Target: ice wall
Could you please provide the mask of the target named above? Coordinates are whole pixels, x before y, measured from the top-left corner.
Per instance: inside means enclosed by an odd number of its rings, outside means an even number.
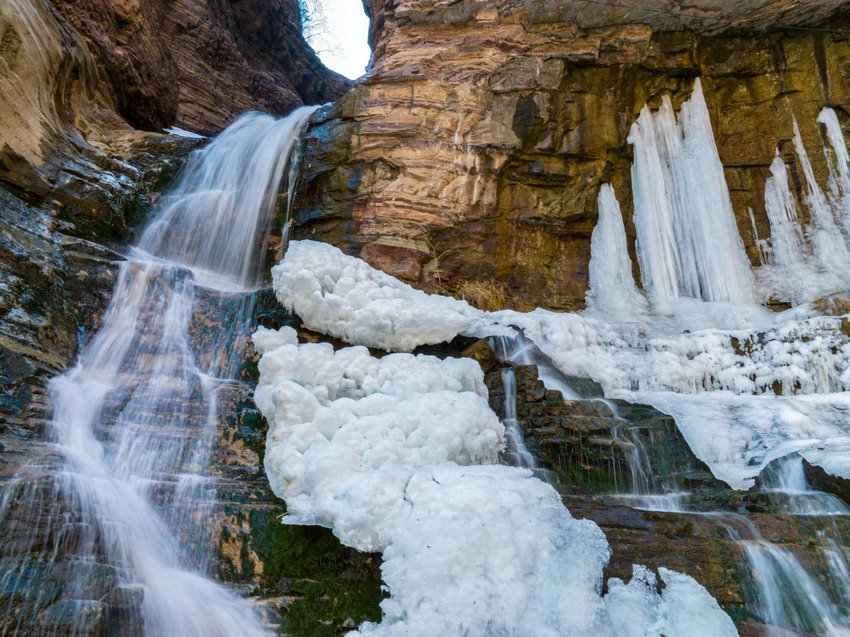
[[[634,194],[634,218],[637,236],[637,248],[643,286],[651,301],[657,306],[666,306],[683,296],[712,301],[745,303],[753,301],[753,278],[737,227],[722,166],[715,144],[708,110],[702,93],[701,84],[697,78],[691,99],[684,103],[677,119],[670,99],[665,96],[660,109],[655,113],[645,106],[631,130],[627,141],[634,145],[634,162],[632,168],[632,186]]]

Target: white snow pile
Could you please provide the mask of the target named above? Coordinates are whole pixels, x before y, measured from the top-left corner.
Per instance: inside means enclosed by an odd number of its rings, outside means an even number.
[[[573,520],[553,488],[533,477],[528,470],[491,464],[504,444],[502,425],[487,404],[483,375],[475,361],[396,354],[374,359],[363,346],[333,350],[330,345],[298,344],[294,330],[272,331],[260,328],[253,339],[262,356],[255,402],[270,422],[265,463],[273,490],[288,503],[287,523],[328,525],[344,543],[361,550],[383,552],[382,574],[392,596],[382,602],[383,622],[364,625],[356,635],[558,636],[586,635],[715,637],[736,634],[733,623],[704,589],[690,577],[659,569],[666,587],[659,595],[654,575],[639,566],[629,584],[611,580],[609,594],[601,597],[602,571],[610,552],[603,533],[592,521]],[[333,318],[317,309],[333,325],[345,320],[344,313]],[[402,343],[412,343],[410,335],[400,335]],[[385,328],[392,319],[378,316]]]
[[[482,333],[487,324],[486,315],[463,301],[440,295],[429,295],[371,267],[362,260],[343,254],[339,249],[322,243],[307,240],[290,242],[284,261],[272,268],[274,286],[279,300],[287,309],[296,313],[307,328],[343,339],[352,344],[371,346],[393,351],[408,351],[419,345],[446,342],[460,333],[474,335]],[[496,328],[491,327],[486,333],[492,333]]]

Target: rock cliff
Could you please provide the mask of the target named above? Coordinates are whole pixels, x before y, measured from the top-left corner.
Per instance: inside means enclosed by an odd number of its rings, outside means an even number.
[[[22,374],[53,375],[68,366],[76,353],[77,323],[93,323],[102,301],[95,303],[78,289],[81,285],[98,297],[109,296],[109,277],[92,288],[110,261],[120,257],[98,245],[123,242],[142,221],[157,194],[168,182],[195,141],[150,132],[173,124],[206,132],[220,131],[237,113],[253,108],[283,114],[302,103],[332,99],[348,87],[347,81],[323,68],[301,36],[296,0],[245,0],[223,3],[201,0],[171,2],[79,0],[51,4],[29,0],[10,0],[0,6],[0,227],[0,354],[8,364],[0,368],[4,389],[25,396]],[[3,404],[12,418],[27,404]]]
[[[599,184],[613,182],[632,238],[629,128],[646,102],[655,107],[668,94],[676,106],[689,96],[695,77],[701,77],[740,230],[752,260],[756,259],[755,237],[746,209],[753,208],[760,236],[768,235],[762,191],[776,147],[792,168],[797,197],[804,195],[791,141],[794,115],[819,175],[825,179],[817,112],[826,105],[835,108],[846,130],[850,125],[850,16],[845,3],[832,0],[802,3],[772,0],[671,2],[507,1],[370,0],[374,65],[370,76],[327,111],[309,134],[297,235],[321,237],[362,256],[372,264],[426,288],[452,293],[485,307],[576,309],[583,305]]]

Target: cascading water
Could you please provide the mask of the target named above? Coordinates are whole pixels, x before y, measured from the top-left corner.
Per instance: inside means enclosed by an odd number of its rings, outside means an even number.
[[[514,371],[508,368],[502,370],[502,376],[505,398],[504,406],[505,414],[503,421],[505,428],[505,438],[506,448],[504,454],[509,465],[531,469],[535,468],[535,461],[525,444],[522,430],[516,415],[516,383]]]
[[[779,546],[764,539],[756,527],[745,516],[729,514],[714,515],[726,529],[728,535],[739,544],[748,563],[753,582],[753,590],[748,601],[751,612],[766,623],[768,637],[784,637],[792,630],[796,634],[821,635],[831,637],[845,637],[850,634],[850,615],[847,611],[846,599],[850,588],[846,558],[834,543],[825,543],[828,562],[828,578],[818,578],[810,565],[808,569],[791,548]]]
[[[223,636],[265,634],[258,612],[225,588],[204,577],[208,554],[203,534],[217,487],[206,469],[216,437],[216,393],[233,381],[244,353],[233,343],[245,342],[253,308],[251,290],[258,281],[257,250],[264,242],[280,179],[299,134],[314,108],[305,106],[281,121],[258,113],[244,115],[203,150],[193,153],[180,181],[121,267],[113,297],[99,330],[81,352],[76,367],[49,383],[54,417],[50,429],[52,444],[43,463],[24,467],[3,495],[0,514],[4,528],[17,528],[29,509],[29,517],[39,520],[28,535],[19,532],[3,547],[0,595],[8,601],[4,634],[66,631],[70,613],[73,633],[87,633],[102,625],[124,634]],[[206,327],[204,352],[196,351],[193,341],[193,316],[201,296],[233,297],[240,309],[219,327]]]

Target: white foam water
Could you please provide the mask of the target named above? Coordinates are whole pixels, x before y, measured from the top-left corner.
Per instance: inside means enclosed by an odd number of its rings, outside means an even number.
[[[41,616],[39,627],[46,634],[59,629],[50,619],[65,602],[79,603],[71,632],[87,632],[93,614],[111,612],[91,591],[110,581],[108,594],[134,595],[141,616],[121,629],[153,635],[208,636],[265,635],[259,613],[237,595],[205,576],[209,554],[203,534],[215,497],[215,483],[207,470],[217,428],[216,393],[234,379],[244,353],[233,345],[249,328],[253,301],[248,291],[257,283],[257,253],[262,247],[283,169],[313,107],[300,109],[282,121],[257,113],[243,115],[207,147],[192,154],[178,184],[119,271],[114,294],[97,333],[82,350],[74,368],[49,382],[53,419],[49,430],[60,466],[24,467],[3,500],[3,517],[15,514],[15,504],[34,486],[27,475],[49,475],[49,491],[64,517],[33,529],[33,543],[43,542],[42,562],[61,561],[65,564],[67,586],[58,593],[30,593],[31,613]],[[201,285],[208,288],[202,295],[233,299],[237,312],[204,329],[209,356],[199,357],[192,344],[192,323]],[[23,560],[4,574],[0,586],[10,592],[25,579],[32,565]]]

